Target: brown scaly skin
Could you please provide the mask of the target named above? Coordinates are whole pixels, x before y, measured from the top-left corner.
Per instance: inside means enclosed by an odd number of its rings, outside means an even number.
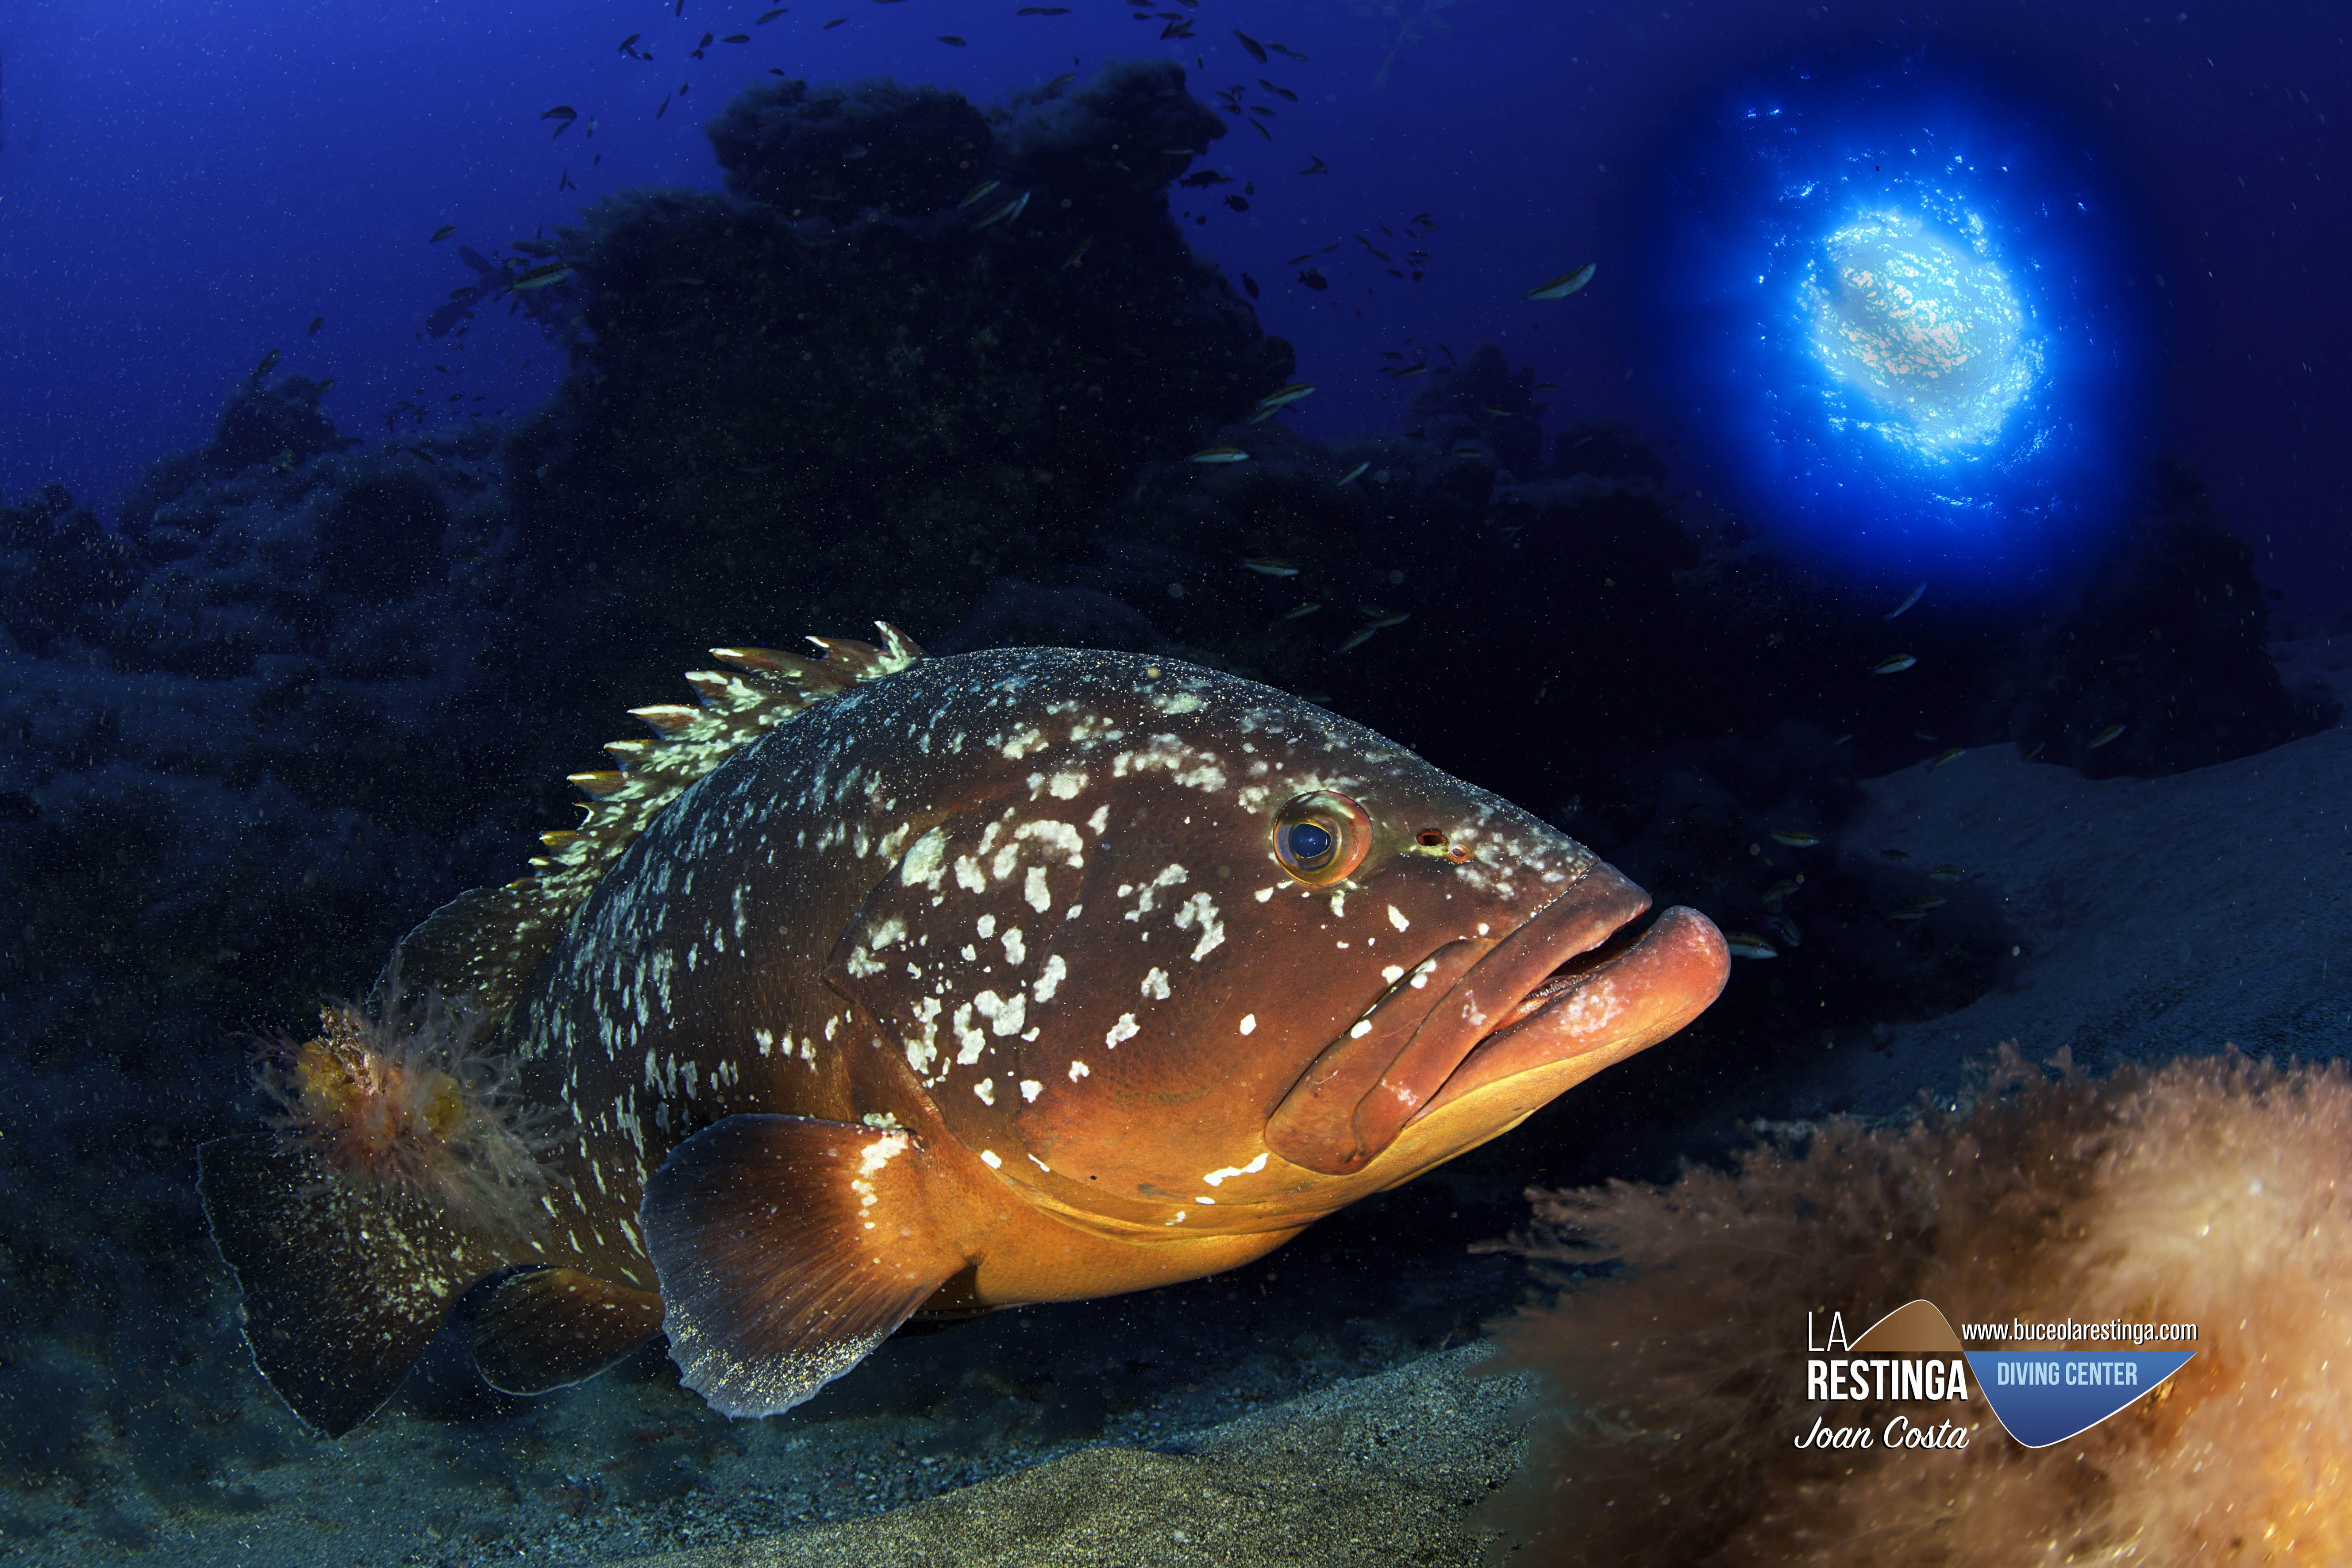
[[[568,1108],[551,1163],[553,1217],[536,1257],[642,1289],[656,1285],[635,1224],[645,1181],[678,1141],[731,1113],[764,1112],[906,1128],[933,1162],[921,1208],[889,1218],[945,1237],[969,1267],[927,1304],[936,1311],[1118,1293],[1213,1273],[1264,1254],[1315,1219],[1494,1137],[1592,1072],[1673,1033],[1714,998],[1727,965],[1720,939],[1700,916],[1671,910],[1646,939],[1506,1033],[1528,990],[1641,912],[1647,900],[1570,839],[1381,738],[1280,693],[1205,670],[1121,655],[1016,650],[926,661],[817,706],[725,764],[664,812],[605,876],[523,996],[508,1029],[523,1099]],[[1285,872],[1271,839],[1285,804],[1318,789],[1360,801],[1373,832],[1361,865],[1337,885],[1311,888]],[[1327,1070],[1328,1108],[1286,1141],[1268,1130],[1311,1068]],[[1511,985],[1448,985],[1538,915]],[[1350,1028],[1390,993],[1375,1060],[1344,1061]],[[1444,949],[1449,967],[1415,993],[1410,973]]]

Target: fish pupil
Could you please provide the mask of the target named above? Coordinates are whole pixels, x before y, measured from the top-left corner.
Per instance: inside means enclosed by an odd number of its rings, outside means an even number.
[[[1303,868],[1312,869],[1328,858],[1335,847],[1336,839],[1330,830],[1319,824],[1306,822],[1292,825],[1287,830],[1287,847],[1294,861]]]

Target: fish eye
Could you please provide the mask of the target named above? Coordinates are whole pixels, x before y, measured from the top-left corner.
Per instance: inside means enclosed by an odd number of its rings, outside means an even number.
[[[1275,857],[1291,877],[1310,886],[1326,886],[1345,879],[1361,864],[1373,837],[1370,817],[1356,801],[1334,791],[1311,791],[1290,799],[1276,815],[1272,834]]]
[[[1337,837],[1321,823],[1307,821],[1291,824],[1285,831],[1284,847],[1288,859],[1301,870],[1320,870],[1339,846]]]

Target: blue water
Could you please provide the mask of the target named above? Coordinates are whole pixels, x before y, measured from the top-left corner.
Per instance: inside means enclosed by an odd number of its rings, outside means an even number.
[[[228,386],[273,345],[292,369],[336,379],[327,409],[346,429],[369,430],[402,398],[517,414],[551,387],[556,361],[535,334],[481,331],[458,359],[415,333],[437,300],[470,279],[453,253],[556,226],[597,195],[641,184],[715,184],[699,123],[772,68],[815,79],[883,73],[990,99],[1008,87],[1133,53],[1194,63],[1196,91],[1239,84],[1277,112],[1270,142],[1235,124],[1212,159],[1258,192],[1245,216],[1218,203],[1236,186],[1176,194],[1198,250],[1267,288],[1259,310],[1322,392],[1297,418],[1319,435],[1395,423],[1412,388],[1380,375],[1380,350],[1494,342],[1553,382],[1551,424],[1619,417],[1675,441],[1675,480],[1811,526],[1840,505],[1787,507],[1764,495],[1807,439],[1719,405],[1738,353],[1677,339],[1753,255],[1691,240],[1751,220],[1754,150],[1707,130],[1740,102],[1781,104],[1806,120],[1786,174],[1822,179],[1868,142],[1910,128],[1966,160],[2053,345],[2053,442],[2022,479],[1958,485],[1959,501],[2054,506],[2057,535],[2095,527],[2122,471],[2158,448],[2188,459],[2261,542],[2263,576],[2318,613],[2352,595],[2337,541],[2348,507],[2343,474],[2310,452],[2309,435],[2343,425],[2351,321],[2332,262],[2352,238],[2343,201],[2346,30],[2322,6],[2229,7],[1721,5],[1626,8],[1475,3],[1207,5],[1187,40],[1104,3],[1046,17],[961,0],[801,5],[762,27],[753,5],[592,4],[554,16],[484,6],[310,8],[236,2],[205,8],[23,0],[0,14],[0,494],[55,479],[101,508],[156,454],[198,441]],[[1440,222],[1423,283],[1400,282],[1348,243],[1327,293],[1298,287],[1289,257],[1425,212]],[[1820,103],[1822,73],[1895,79],[1920,79],[1843,119]],[[1588,259],[1600,270],[1583,298],[1530,304],[1522,292]],[[1231,35],[1236,26],[1309,56],[1260,67]],[[2032,549],[1961,571],[2030,572]],[[540,114],[561,103],[583,116],[560,138]],[[753,39],[686,58],[705,31]],[[2012,153],[2032,164],[2002,185],[1992,170]],[[2095,201],[2063,223],[2028,209]],[[1297,93],[1295,105],[1255,88],[1261,77]],[[615,50],[633,33],[650,64]],[[1900,480],[1903,505],[1934,486]]]

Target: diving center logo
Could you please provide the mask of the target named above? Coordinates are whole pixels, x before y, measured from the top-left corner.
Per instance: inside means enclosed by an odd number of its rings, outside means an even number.
[[[2196,1340],[2195,1325],[2057,1321],[1968,1325],[1958,1333],[1935,1304],[1921,1298],[1888,1312],[1858,1337],[1848,1339],[1842,1312],[1831,1311],[1824,1325],[1807,1313],[1807,1395],[1818,1403],[1966,1405],[1972,1377],[1993,1415],[2012,1439],[2031,1449],[2069,1439],[2114,1415],[2173,1376],[2196,1352],[2109,1347]],[[1880,1426],[1834,1424],[1818,1415],[1811,1430],[1794,1438],[1797,1447],[1963,1448],[1972,1428],[1963,1415],[1934,1424],[1900,1410]],[[2004,1345],[2021,1342],[2061,1348],[1969,1349],[1969,1342]]]

